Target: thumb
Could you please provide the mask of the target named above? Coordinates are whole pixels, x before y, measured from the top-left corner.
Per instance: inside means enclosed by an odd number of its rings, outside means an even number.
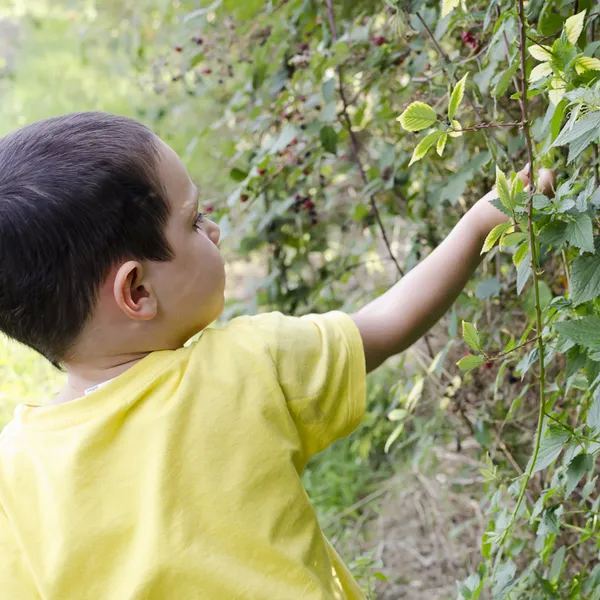
[[[530,166],[528,162],[523,169],[517,173],[517,177],[522,180],[526,187],[527,186],[528,186],[530,182],[529,174],[530,172]]]

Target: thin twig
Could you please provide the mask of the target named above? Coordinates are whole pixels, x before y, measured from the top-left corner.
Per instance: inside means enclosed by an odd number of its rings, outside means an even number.
[[[488,357],[490,361],[497,360],[523,347],[530,344],[535,342],[538,341],[538,336],[535,337],[507,351],[501,353],[495,356],[490,356]]]
[[[535,242],[536,240],[533,222],[533,198],[536,187],[531,184],[527,208],[529,244],[530,246],[535,304],[536,324],[538,338],[539,384],[539,397],[538,420],[533,451],[520,491],[514,510],[501,538],[494,562],[492,579],[494,578],[501,560],[505,541],[512,530],[530,482],[538,455],[542,436],[544,418],[545,396],[545,380],[544,347],[542,336],[542,313],[540,305],[539,280]],[[528,118],[528,108],[525,47],[527,24],[522,0],[518,0],[519,29],[520,37],[521,87],[522,92],[520,100],[524,134],[529,160],[529,173],[530,181],[535,181],[533,162],[533,145]]]
[[[338,84],[339,86],[338,91],[343,104],[342,113],[343,120],[351,141],[351,148],[354,161],[359,171],[362,181],[365,186],[369,183],[359,155],[358,144],[348,112],[348,105],[343,84],[343,74],[341,66],[337,65]],[[374,215],[379,227],[388,252],[393,261],[400,276],[404,276],[404,272],[397,261],[391,249],[391,246],[377,206],[372,194],[369,201]],[[327,9],[333,42],[337,42],[337,31],[333,9],[332,0],[327,0]]]
[[[459,129],[453,130],[458,132],[471,131],[477,131],[482,129],[486,129],[504,127],[522,127],[522,122],[512,122],[508,123],[482,123],[478,125],[470,127],[465,127],[459,130]]]

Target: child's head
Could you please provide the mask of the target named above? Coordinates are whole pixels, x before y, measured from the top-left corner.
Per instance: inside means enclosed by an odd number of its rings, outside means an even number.
[[[141,124],[127,118],[94,112],[73,114],[37,122],[0,139],[0,331],[32,347],[56,364],[104,353],[130,354],[177,347],[220,315],[223,307],[224,267],[217,245],[219,234],[217,225],[198,216],[198,192],[174,151]]]

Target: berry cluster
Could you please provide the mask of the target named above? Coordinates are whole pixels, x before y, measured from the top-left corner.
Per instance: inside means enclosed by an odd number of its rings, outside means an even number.
[[[314,202],[310,198],[306,197],[302,197],[300,194],[296,194],[295,199],[293,206],[294,212],[299,213],[302,207],[306,210],[310,218],[310,222],[313,226],[318,223],[318,219]]]

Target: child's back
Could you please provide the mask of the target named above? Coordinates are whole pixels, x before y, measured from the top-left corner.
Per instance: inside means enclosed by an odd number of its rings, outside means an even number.
[[[225,276],[217,226],[198,213],[198,191],[174,151],[138,123],[113,115],[82,113],[39,122],[0,140],[0,331],[32,347],[68,372],[68,386],[47,406],[18,406],[14,419],[0,435],[0,591],[7,600],[227,599],[270,600],[363,598],[359,588],[324,537],[299,477],[309,457],[357,427],[365,408],[365,373],[413,343],[448,309],[475,268],[487,233],[506,217],[485,201],[479,202],[430,256],[387,292],[351,316],[338,312],[300,318],[285,317],[277,313],[236,319],[223,329],[205,329],[223,312]],[[184,342],[202,330],[200,340],[184,348]]]

